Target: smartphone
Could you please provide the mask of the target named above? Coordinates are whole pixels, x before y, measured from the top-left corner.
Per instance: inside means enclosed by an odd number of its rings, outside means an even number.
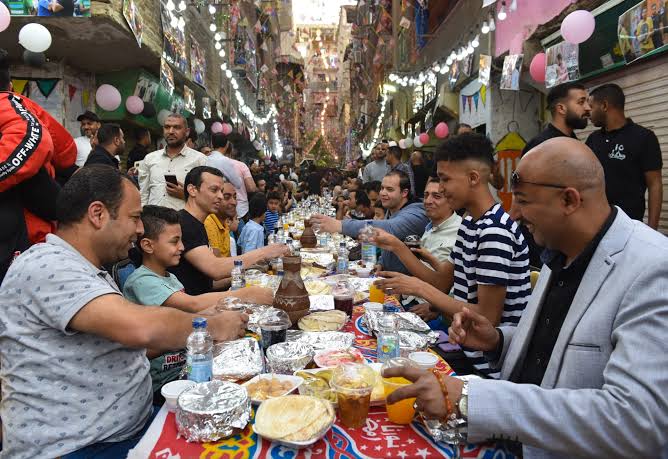
[[[164,177],[165,181],[174,185],[178,185],[177,179],[175,175],[164,175]]]
[[[137,169],[138,169],[141,163],[141,161],[137,161],[135,162],[134,163],[134,168]]]

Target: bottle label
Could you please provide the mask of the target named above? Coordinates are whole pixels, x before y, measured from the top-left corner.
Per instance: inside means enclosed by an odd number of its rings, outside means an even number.
[[[344,259],[339,259],[338,263],[337,264],[337,272],[343,274],[347,273],[348,269],[348,261]]]
[[[393,358],[400,356],[400,346],[399,339],[395,336],[386,336],[381,335],[378,339],[377,344],[377,359],[381,362],[385,362]]]
[[[189,380],[197,382],[207,382],[211,381],[212,377],[212,361],[205,361],[193,363],[188,358],[187,371]]]

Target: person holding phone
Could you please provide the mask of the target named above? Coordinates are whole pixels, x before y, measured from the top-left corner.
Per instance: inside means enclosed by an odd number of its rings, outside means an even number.
[[[180,114],[172,113],[166,119],[163,128],[163,134],[167,144],[165,148],[149,153],[139,165],[138,172],[138,180],[140,188],[142,205],[158,205],[168,207],[177,210],[183,209],[185,205],[183,183],[188,172],[196,167],[205,165],[207,156],[187,146],[186,142],[190,131],[185,118]]]

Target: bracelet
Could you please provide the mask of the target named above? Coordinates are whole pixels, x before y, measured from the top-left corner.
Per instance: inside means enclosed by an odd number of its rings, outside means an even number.
[[[431,368],[429,371],[435,376],[438,381],[443,395],[445,399],[446,410],[446,414],[445,418],[448,419],[453,412],[454,412],[451,400],[449,399],[447,387],[443,378],[443,374],[434,368]]]

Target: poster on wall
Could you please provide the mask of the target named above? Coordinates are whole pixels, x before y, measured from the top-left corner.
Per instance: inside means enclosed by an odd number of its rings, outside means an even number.
[[[523,54],[517,54],[515,55],[509,55],[505,57],[503,67],[500,86],[500,89],[518,91],[520,88],[520,81],[523,59]]]
[[[454,88],[459,78],[460,72],[459,67],[460,66],[454,63],[450,67],[448,75],[448,81],[450,90],[451,92]]]
[[[483,85],[488,86],[490,81],[491,72],[492,58],[490,55],[485,55],[481,54],[479,58],[479,70],[478,81]]]
[[[211,102],[209,97],[203,97],[202,100],[202,118],[206,120],[211,118]]]
[[[184,31],[179,29],[176,23],[177,21],[172,22],[173,17],[164,5],[161,4],[161,18],[163,34],[163,58],[176,67],[181,73],[186,74],[188,70],[186,52],[186,43]]]
[[[170,112],[175,113],[183,114],[183,113],[185,109],[185,102],[184,98],[177,94],[174,94],[172,100],[173,98],[172,103],[170,108]]]
[[[143,74],[141,74],[138,78],[133,95],[141,98],[145,102],[153,102],[157,94],[160,83],[157,81]]]
[[[482,85],[479,81],[473,81],[460,91],[459,104],[459,122],[467,124],[474,128],[487,123],[488,113],[487,85]]]
[[[172,70],[170,66],[165,59],[161,59],[160,74],[160,84],[163,86],[170,96],[173,95],[174,89],[174,79]]]
[[[123,0],[123,15],[137,41],[139,48],[142,44],[143,28],[143,20],[141,14],[138,9],[137,5],[134,0]]]
[[[8,9],[11,16],[26,16],[49,17],[91,17],[91,0],[80,0],[76,1],[70,0],[42,0],[38,1],[26,0],[12,0],[3,2]]]
[[[184,85],[183,92],[184,92],[185,110],[193,114],[195,113],[196,107],[194,91],[189,87]]]
[[[459,63],[461,74],[462,74],[467,77],[471,76],[472,69],[473,65],[473,54],[469,54],[461,61]]]
[[[668,6],[668,0],[643,0],[618,17],[618,39],[621,50],[627,63],[631,62],[655,50],[664,48],[668,42],[668,18],[666,14]]]
[[[206,60],[204,50],[197,42],[191,34],[190,54],[191,64],[191,77],[194,82],[204,87],[204,81],[206,73]]]
[[[579,64],[579,45],[565,42],[561,42],[547,49],[546,54],[547,61],[545,83],[547,89],[557,85],[571,81],[580,79]]]

